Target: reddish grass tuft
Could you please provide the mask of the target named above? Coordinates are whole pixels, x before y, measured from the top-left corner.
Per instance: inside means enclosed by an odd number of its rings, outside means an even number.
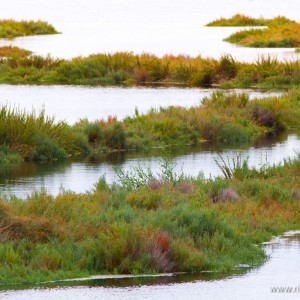
[[[240,199],[239,195],[233,190],[231,189],[226,189],[222,190],[222,191],[219,196],[219,200],[220,202],[235,201],[239,201]]]
[[[239,195],[233,190],[228,188],[229,189],[223,189],[219,192],[217,194],[212,192],[211,190],[208,194],[208,200],[211,202],[215,203],[233,201],[239,201],[240,199]]]
[[[187,181],[183,181],[179,182],[177,186],[178,186],[179,191],[184,194],[190,194],[194,192],[195,192],[195,186],[191,183]]]
[[[156,269],[160,272],[169,272],[173,271],[175,267],[175,263],[171,261],[170,256],[169,258],[170,239],[168,234],[166,233],[158,233],[155,238],[155,243],[150,249],[150,254],[152,259],[152,263],[154,264]]]
[[[159,188],[163,185],[161,181],[154,178],[153,178],[149,180],[147,185],[149,189],[154,190],[160,189]]]
[[[253,109],[252,113],[252,117],[255,122],[262,126],[271,127],[277,126],[276,125],[276,119],[274,113],[270,110],[265,109],[259,106],[255,106]]]
[[[104,118],[102,118],[97,122],[100,126],[104,128],[116,123],[117,123],[117,116],[115,116],[109,115],[107,118],[107,120],[104,120]]]

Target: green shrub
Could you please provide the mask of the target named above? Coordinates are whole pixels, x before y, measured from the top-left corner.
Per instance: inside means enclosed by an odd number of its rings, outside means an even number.
[[[125,149],[126,147],[126,134],[124,129],[121,123],[119,122],[109,126],[104,129],[103,140],[104,145],[105,145],[113,149]]]
[[[88,142],[97,145],[95,144],[99,144],[103,136],[103,132],[101,127],[99,124],[93,123],[88,123],[84,128],[84,134],[87,135]]]
[[[52,139],[45,137],[39,137],[36,141],[36,147],[33,155],[29,158],[35,161],[60,161],[65,160],[67,159],[67,155],[66,151],[62,148],[58,146],[59,145],[52,140]]]
[[[18,153],[11,151],[11,149],[6,145],[2,145],[0,148],[0,165],[16,164],[22,162],[22,158]]]

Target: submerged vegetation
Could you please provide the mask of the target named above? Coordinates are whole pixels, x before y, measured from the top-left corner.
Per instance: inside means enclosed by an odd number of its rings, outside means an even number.
[[[52,34],[56,34],[58,33],[53,26],[48,23],[44,21],[39,20],[37,21],[32,21],[34,20],[28,21],[23,20],[21,21],[16,21],[11,19],[7,19],[5,20],[0,20],[0,38],[13,38],[23,36],[41,35]]]
[[[249,87],[256,86],[272,88],[291,87],[300,83],[300,61],[280,61],[269,56],[262,56],[252,63],[242,63],[235,60],[229,55],[225,55],[218,60],[209,58],[165,55],[161,58],[148,54],[136,55],[132,53],[122,52],[111,54],[98,54],[85,57],[78,57],[70,60],[56,59],[49,56],[45,57],[33,55],[13,55],[14,52],[19,53],[23,50],[14,48],[8,49],[1,48],[0,52],[9,53],[0,58],[0,83],[19,84],[62,84],[95,85],[144,85],[151,84],[174,85],[183,85],[193,87],[219,85],[223,87]]]
[[[250,169],[246,161],[234,169],[230,180],[219,178],[206,180],[201,176],[191,179],[175,173],[170,162],[163,160],[161,175],[154,176],[143,168],[134,169],[129,174],[119,173],[120,184],[109,186],[102,177],[93,190],[84,194],[80,194],[64,191],[55,198],[43,192],[34,193],[25,200],[15,199],[0,199],[0,229],[1,233],[0,256],[1,263],[0,280],[2,284],[26,282],[34,282],[109,273],[131,273],[135,274],[165,272],[199,272],[208,270],[225,271],[232,270],[241,264],[256,265],[261,263],[266,259],[262,249],[254,244],[269,240],[273,236],[292,229],[299,229],[300,195],[298,184],[300,159],[286,160],[282,166],[265,166],[259,169]]]
[[[126,118],[122,121],[118,121],[116,117],[110,117],[106,120],[102,119],[91,122],[83,119],[71,126],[64,122],[57,122],[52,118],[45,116],[43,111],[38,114],[34,112],[26,113],[24,111],[3,106],[0,111],[0,145],[6,145],[12,151],[26,160],[63,160],[69,157],[73,158],[82,155],[87,155],[92,160],[104,152],[127,150],[137,150],[168,145],[184,145],[189,144],[194,145],[204,142],[217,143],[221,142],[228,143],[241,143],[250,142],[267,134],[275,134],[283,130],[300,126],[300,98],[299,90],[294,90],[282,96],[249,101],[248,94],[226,93],[219,91],[204,99],[201,105],[190,108],[177,107],[161,108],[157,110],[152,109],[146,114],[139,114],[137,111],[135,116]]]
[[[261,18],[257,19],[238,14],[228,19],[222,18],[206,25],[209,26],[266,26],[268,28],[243,30],[233,34],[224,40],[226,41],[244,46],[260,48],[270,47],[268,48],[281,48],[300,47],[300,24],[296,22],[280,16],[273,19],[265,19]]]

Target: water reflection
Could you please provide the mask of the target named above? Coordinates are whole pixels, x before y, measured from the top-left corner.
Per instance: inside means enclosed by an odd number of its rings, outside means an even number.
[[[91,189],[101,176],[105,176],[108,182],[111,183],[117,180],[113,166],[118,166],[124,170],[129,172],[131,166],[137,166],[140,164],[151,168],[154,173],[158,173],[160,169],[162,151],[158,149],[145,152],[123,152],[100,156],[98,160],[93,162],[85,161],[78,161],[62,163],[26,163],[16,166],[11,166],[0,169],[0,189],[3,195],[13,194],[23,198],[35,190],[39,190],[44,187],[50,194],[57,195],[62,188],[76,192],[84,192]],[[194,147],[176,147],[172,149],[172,154],[176,163],[175,170],[179,172],[182,168],[186,175],[197,176],[199,172],[203,172],[205,177],[221,175],[221,171],[217,166],[215,160],[219,154],[226,158],[230,159],[236,157],[240,150],[243,158],[248,158],[250,166],[254,166],[258,167],[267,162],[271,164],[281,162],[285,159],[296,155],[296,150],[300,148],[300,132],[295,132],[276,136],[271,136],[260,139],[253,145],[211,145],[207,143]]]
[[[250,268],[246,268],[228,272],[205,272],[201,274],[175,274],[159,275],[135,277],[136,276],[131,277],[125,274],[123,279],[122,275],[118,276],[110,275],[115,278],[108,278],[106,279],[104,274],[102,279],[78,279],[45,283],[39,283],[38,285],[40,289],[66,288],[77,287],[79,286],[84,287],[96,287],[117,288],[121,288],[160,285],[167,285],[187,283],[201,281],[209,281],[222,280],[242,276],[249,272]],[[1,294],[1,290],[22,290],[32,288],[36,288],[37,284],[20,284],[22,285],[0,286],[0,296]]]

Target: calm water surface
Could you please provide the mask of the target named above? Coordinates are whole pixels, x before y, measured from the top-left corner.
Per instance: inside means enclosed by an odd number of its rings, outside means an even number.
[[[183,54],[208,56],[218,58],[225,53],[229,53],[239,60],[253,61],[259,54],[268,53],[276,55],[280,58],[288,58],[297,56],[292,49],[265,49],[243,48],[221,41],[226,37],[239,29],[237,28],[207,28],[203,25],[221,16],[229,17],[236,13],[242,13],[256,17],[262,16],[269,18],[282,15],[299,21],[300,2],[296,0],[283,1],[279,0],[226,0],[184,0],[125,0],[71,0],[50,1],[46,0],[1,0],[0,18],[29,19],[40,19],[48,21],[63,33],[59,35],[23,37],[12,40],[1,40],[0,45],[14,45],[28,49],[43,55],[51,54],[56,57],[70,58],[80,55],[86,56],[92,53],[124,51],[132,51],[136,53],[149,52],[159,55],[170,54]]]
[[[51,194],[57,195],[62,188],[76,192],[84,192],[91,189],[101,176],[105,176],[108,182],[111,183],[117,180],[113,166],[118,166],[128,172],[132,166],[142,165],[151,168],[154,173],[158,173],[160,169],[161,155],[161,151],[157,150],[146,153],[138,153],[132,152],[115,154],[101,157],[98,162],[72,162],[52,164],[43,164],[25,163],[15,167],[9,167],[0,169],[0,190],[2,194],[8,195],[12,194],[23,198],[35,191],[44,188]],[[271,164],[282,162],[286,158],[295,156],[300,147],[300,133],[291,133],[275,138],[268,138],[259,140],[255,145],[251,146],[247,145],[238,147],[212,146],[205,144],[195,148],[187,147],[174,148],[172,153],[176,164],[176,169],[178,172],[182,169],[186,175],[197,176],[199,172],[203,172],[205,177],[222,175],[220,170],[217,166],[215,161],[220,153],[226,159],[231,159],[236,157],[240,151],[245,159],[249,158],[249,165],[259,167],[267,162]]]
[[[283,287],[290,287],[294,288],[300,286],[300,272],[299,268],[300,262],[300,240],[299,236],[285,236],[277,239],[265,246],[265,251],[269,256],[269,260],[259,268],[249,269],[242,272],[240,271],[230,274],[209,274],[197,276],[183,275],[175,277],[132,279],[117,279],[99,280],[46,285],[11,287],[2,287],[0,293],[0,298],[10,300],[29,300],[42,299],[46,300],[69,299],[77,299],[92,300],[102,299],[109,300],[126,299],[175,299],[194,300],[205,299],[209,300],[222,299],[229,299],[233,300],[244,299],[262,299],[266,300],[281,299],[299,299],[300,292],[282,294],[271,292],[272,288]]]
[[[211,94],[216,89],[184,88],[173,88],[175,87],[163,88],[131,87],[130,88],[108,87],[61,86],[39,86],[19,85],[15,86],[9,85],[0,85],[0,104],[7,104],[12,107],[18,107],[30,111],[34,108],[38,113],[43,107],[47,115],[55,116],[57,120],[64,120],[70,123],[74,123],[81,118],[86,118],[91,121],[102,118],[107,118],[108,115],[118,116],[119,121],[127,116],[133,116],[136,107],[140,113],[145,113],[151,108],[174,106],[178,105],[188,107],[199,105],[203,99]],[[271,95],[280,95],[280,92],[266,92],[250,90],[238,90],[237,88],[236,92],[245,92],[249,94],[250,99],[265,97]]]

